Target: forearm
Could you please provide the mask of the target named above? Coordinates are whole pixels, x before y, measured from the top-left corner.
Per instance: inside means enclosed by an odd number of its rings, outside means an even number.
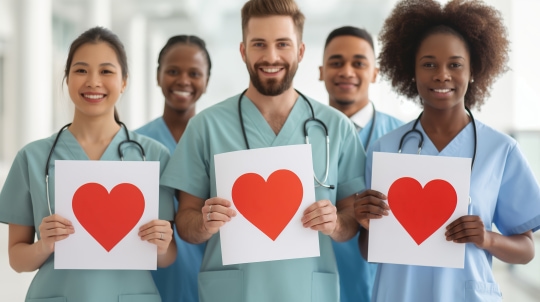
[[[162,255],[158,255],[157,262],[157,266],[161,268],[167,267],[171,265],[175,260],[177,255],[177,247],[175,242],[174,235],[170,243],[166,253]]]
[[[518,234],[509,236],[505,236],[498,233],[487,231],[488,239],[488,246],[484,249],[502,261],[512,264],[525,264],[531,261],[534,256],[534,244],[531,230],[522,234]]]
[[[204,227],[202,214],[201,212],[193,209],[178,210],[175,221],[179,236],[185,241],[194,244],[199,244],[208,240],[213,236]]]
[[[31,244],[25,243],[19,243],[12,245],[9,249],[9,259],[10,265],[15,271],[19,273],[24,272],[31,272],[36,270],[40,268],[50,256],[52,252],[45,252],[41,246],[41,241],[36,242]]]

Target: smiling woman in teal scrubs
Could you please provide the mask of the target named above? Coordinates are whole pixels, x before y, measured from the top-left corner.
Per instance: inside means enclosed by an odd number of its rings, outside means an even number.
[[[85,32],[72,43],[65,68],[65,77],[71,99],[75,106],[73,122],[66,130],[62,130],[49,161],[47,158],[57,135],[30,143],[17,154],[0,195],[0,222],[9,224],[9,257],[12,268],[18,272],[38,271],[28,290],[26,301],[38,302],[59,302],[63,301],[94,302],[140,301],[157,302],[161,300],[149,271],[133,270],[54,270],[54,243],[82,230],[74,229],[72,223],[59,215],[50,213],[48,204],[44,168],[49,172],[50,212],[54,213],[54,182],[55,160],[121,160],[118,151],[119,144],[129,138],[140,145],[145,152],[147,160],[160,161],[161,172],[169,158],[169,152],[164,146],[143,136],[127,131],[116,116],[115,105],[127,85],[127,60],[123,46],[116,35],[104,28],[96,27]],[[174,218],[173,203],[173,191],[160,185],[159,218],[147,223],[138,230],[140,238],[157,246],[157,266],[169,266],[175,260],[176,252],[170,221]],[[122,147],[124,160],[141,161],[141,150],[132,142]],[[39,240],[34,240],[35,234]]]
[[[166,146],[172,154],[189,121],[195,114],[195,104],[206,90],[211,70],[211,60],[204,41],[197,36],[185,35],[178,35],[170,38],[160,52],[158,58],[157,81],[165,98],[165,103],[163,115],[138,129],[135,132],[151,137]],[[175,230],[174,234],[178,249],[178,254],[176,260],[171,266],[152,272],[153,277],[164,302],[199,302],[197,278],[200,268],[206,244],[192,244],[182,240]],[[175,209],[179,208],[178,203],[175,199]]]

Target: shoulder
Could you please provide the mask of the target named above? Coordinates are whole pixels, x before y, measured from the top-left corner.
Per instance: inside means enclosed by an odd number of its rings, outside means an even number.
[[[394,126],[400,126],[404,124],[404,122],[395,117],[380,111],[376,111],[376,117],[383,121],[387,124]]]
[[[161,124],[163,121],[162,117],[159,117],[151,121],[139,128],[133,131],[136,133],[139,133],[145,135],[150,135],[154,133],[155,132],[159,131],[160,122]]]
[[[57,136],[56,133],[51,136],[47,138],[42,139],[31,142],[26,145],[18,151],[18,156],[22,155],[26,156],[30,155],[33,156],[37,156],[44,157],[48,155]]]
[[[483,146],[488,149],[501,149],[501,148],[510,150],[517,146],[517,141],[509,135],[495,129],[485,124],[480,121],[476,120],[476,124],[477,136],[479,146]]]
[[[163,144],[156,140],[145,135],[136,132],[130,131],[130,133],[131,139],[139,143],[144,149],[146,154],[149,160],[153,153],[154,154],[169,154],[169,150]]]

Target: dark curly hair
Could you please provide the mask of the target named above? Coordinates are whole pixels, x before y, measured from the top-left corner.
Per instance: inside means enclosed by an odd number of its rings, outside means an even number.
[[[415,75],[415,66],[416,54],[421,43],[427,36],[439,33],[448,33],[453,34],[464,41],[470,56],[471,71],[474,82],[470,84],[465,95],[465,106],[480,108],[489,94],[489,89],[498,76],[507,71],[509,45],[506,28],[503,24],[501,15],[498,11],[479,0],[452,0],[443,7],[437,2],[433,0],[404,0],[399,2],[385,22],[379,39],[382,45],[382,49],[379,57],[380,71],[382,76],[390,80],[394,90],[408,98],[418,100],[418,94],[416,83],[412,80]]]

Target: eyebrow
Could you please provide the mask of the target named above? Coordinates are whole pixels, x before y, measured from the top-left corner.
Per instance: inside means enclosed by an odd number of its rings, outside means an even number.
[[[261,38],[254,38],[249,41],[251,42],[265,42],[268,40]],[[286,37],[282,38],[279,38],[274,41],[276,41],[280,42],[281,41],[291,41],[293,40],[289,38],[285,38]]]
[[[426,55],[428,56],[424,56],[420,58],[420,60],[425,59],[435,59],[435,56],[431,55]],[[465,58],[461,56],[451,56],[450,59],[460,59],[465,60]]]
[[[333,55],[328,58],[328,60],[339,59],[343,59],[343,56],[339,54],[335,54],[337,55]],[[355,59],[368,59],[367,56],[359,54],[357,54],[352,57]]]
[[[101,63],[100,66],[108,66],[116,68],[116,67],[117,66],[112,63],[107,62],[105,63]],[[89,66],[89,64],[84,62],[77,62],[71,65],[74,66],[81,65],[84,66]]]

